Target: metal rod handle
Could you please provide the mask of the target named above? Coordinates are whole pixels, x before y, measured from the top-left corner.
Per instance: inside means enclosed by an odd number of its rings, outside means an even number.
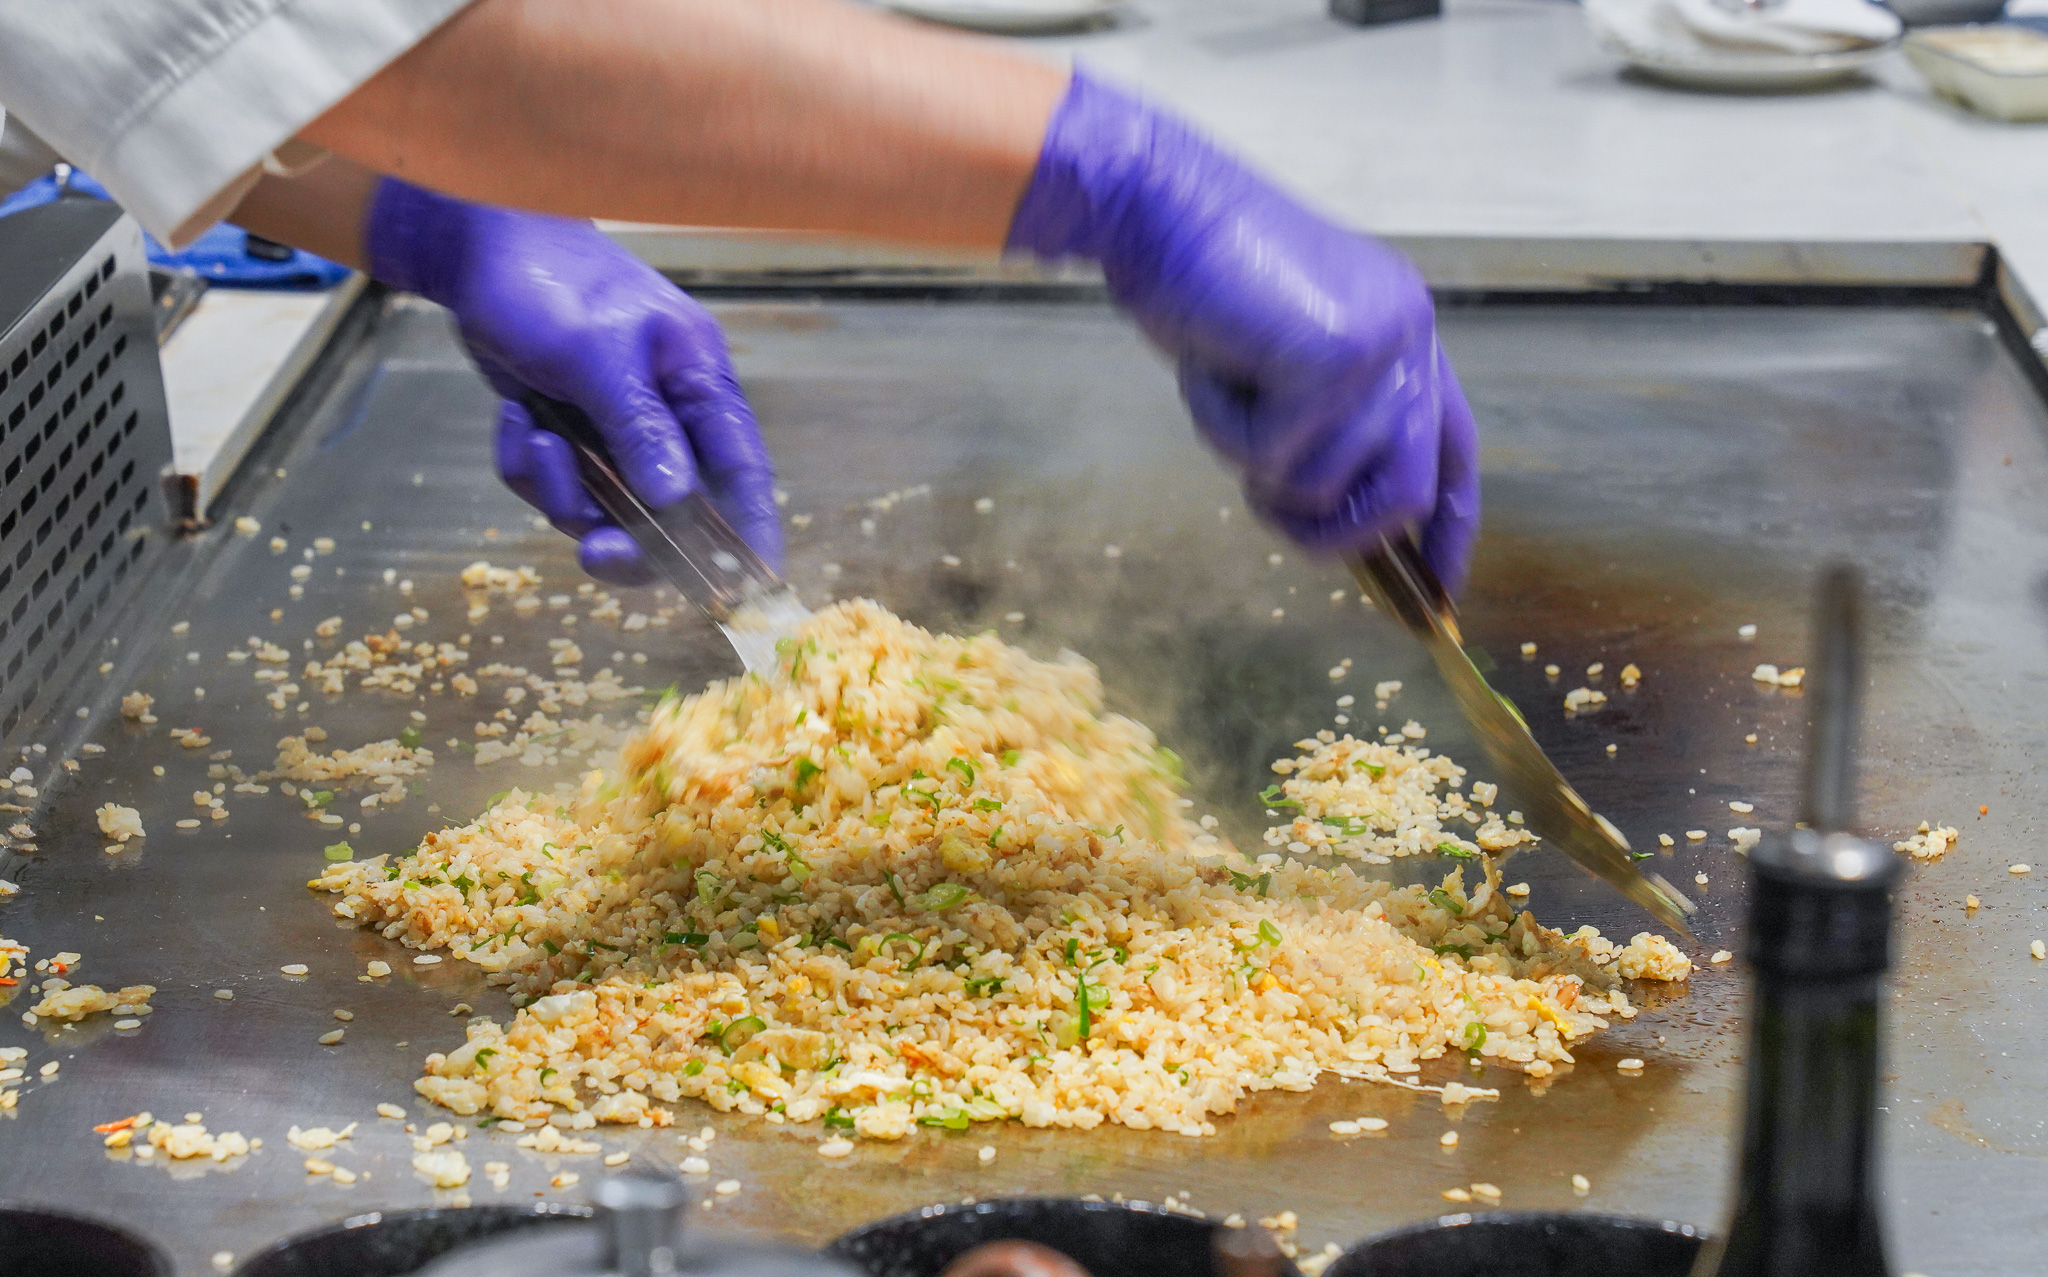
[[[1862,587],[1860,573],[1853,565],[1838,562],[1824,570],[1817,589],[1813,657],[1807,679],[1811,708],[1807,758],[1804,819],[1810,828],[1823,833],[1848,831],[1853,820],[1856,746],[1863,678],[1861,642]]]

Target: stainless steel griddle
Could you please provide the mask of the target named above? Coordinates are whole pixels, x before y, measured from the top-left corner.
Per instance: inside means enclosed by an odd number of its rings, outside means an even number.
[[[2037,859],[2048,666],[2048,413],[1979,315],[1931,309],[1519,305],[1448,311],[1444,331],[1486,432],[1487,527],[1463,620],[1565,774],[1642,849],[1676,836],[1654,866],[1700,902],[1697,957],[1734,944],[1742,876],[1725,831],[1792,820],[1802,701],[1750,681],[1756,663],[1801,664],[1810,573],[1835,555],[1864,563],[1873,595],[1865,810],[1891,836],[1927,818],[1959,825],[1962,844],[1907,887],[1887,1129],[1888,1193],[1902,1267],[1947,1275],[2019,1271],[2036,1262],[2048,1187],[2048,1068],[2038,1047],[2045,995],[2025,942],[2047,931],[2048,872],[2015,878],[2006,865]],[[409,1089],[424,1054],[462,1041],[455,1003],[508,1016],[507,999],[458,961],[420,969],[399,946],[338,922],[305,886],[333,838],[280,796],[227,795],[231,819],[177,832],[213,750],[256,771],[282,736],[318,722],[338,747],[391,736],[417,707],[440,762],[398,809],[366,818],[357,848],[395,852],[506,786],[566,779],[509,763],[482,770],[445,745],[498,703],[353,691],[304,715],[271,712],[250,672],[221,658],[256,634],[293,650],[330,614],[355,636],[417,603],[431,614],[408,638],[472,636],[473,657],[545,665],[547,637],[572,633],[597,668],[614,650],[649,656],[618,667],[648,686],[698,686],[737,667],[716,632],[694,618],[634,636],[556,612],[467,622],[455,575],[471,560],[534,564],[564,594],[579,583],[567,541],[533,526],[487,463],[493,404],[438,312],[397,302],[362,326],[243,469],[208,534],[175,548],[90,691],[88,737],[108,747],[36,817],[42,851],[3,870],[24,892],[0,907],[0,935],[86,956],[79,980],[160,986],[145,1027],[22,1028],[19,996],[0,1018],[0,1044],[30,1047],[31,1080],[0,1126],[0,1197],[100,1213],[168,1247],[184,1274],[363,1210],[449,1200],[413,1177],[407,1139],[372,1107],[389,1099],[430,1120]],[[1245,846],[1256,842],[1269,762],[1385,678],[1406,688],[1365,726],[1423,721],[1432,746],[1478,759],[1422,653],[1359,602],[1340,565],[1308,562],[1256,526],[1187,428],[1167,371],[1097,299],[733,299],[717,304],[790,493],[790,575],[811,602],[864,593],[931,627],[992,627],[1044,655],[1069,646],[1099,662],[1114,700],[1187,758],[1198,804]],[[712,1174],[746,1186],[699,1217],[818,1242],[885,1213],[964,1195],[1181,1193],[1210,1213],[1297,1211],[1308,1248],[1438,1213],[1444,1187],[1491,1180],[1509,1207],[1592,1208],[1718,1224],[1739,1083],[1737,967],[1714,967],[1579,1052],[1579,1065],[1541,1086],[1445,1060],[1432,1072],[1503,1088],[1503,1099],[1448,1116],[1430,1096],[1342,1082],[1255,1098],[1204,1142],[1130,1131],[930,1130],[829,1163],[812,1152],[816,1135],[682,1106],[679,1127],[716,1126]],[[145,1108],[263,1137],[266,1148],[237,1167],[115,1161],[89,1128]],[[1540,917],[1628,937],[1644,917],[1559,858],[1537,851],[1511,863]],[[459,1147],[515,1167],[506,1194],[472,1182],[476,1202],[577,1199],[601,1170],[595,1157],[535,1157],[485,1129]],[[347,1189],[302,1174],[287,1126],[363,1123],[337,1160],[372,1177]],[[139,805],[150,836],[108,856],[89,813],[107,799]],[[1606,708],[1567,720],[1560,704],[1590,661],[1605,662]],[[677,1133],[604,1130],[604,1145],[675,1163]],[[130,687],[157,695],[154,729],[120,721],[112,705]],[[1391,1119],[1385,1137],[1334,1141],[1325,1124],[1371,1113]],[[338,543],[291,601],[288,572],[317,535]],[[317,1046],[337,1006],[355,1011],[344,1046]],[[202,727],[212,745],[187,752],[167,732]],[[373,957],[398,969],[374,987],[355,979]],[[1389,871],[1410,880],[1447,866],[1415,861]],[[1615,681],[1630,660],[1645,672],[1632,694]],[[929,484],[882,513],[863,503]],[[563,1167],[584,1175],[575,1190],[547,1187]]]

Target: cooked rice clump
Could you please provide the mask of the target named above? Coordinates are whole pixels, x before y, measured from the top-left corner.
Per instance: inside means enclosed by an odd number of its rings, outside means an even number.
[[[1273,771],[1288,778],[1259,795],[1271,810],[1291,809],[1297,813],[1288,824],[1267,829],[1263,840],[1271,847],[1338,855],[1383,865],[1395,858],[1427,854],[1469,859],[1484,853],[1503,853],[1538,840],[1524,829],[1512,828],[1490,810],[1498,787],[1475,783],[1470,800],[1460,789],[1466,770],[1446,757],[1412,744],[1392,745],[1324,731],[1295,743],[1302,755],[1274,762]]]
[[[819,613],[767,677],[748,675],[663,704],[624,750],[621,780],[592,773],[571,802],[514,790],[471,825],[435,832],[412,856],[335,865],[312,884],[342,896],[335,909],[417,949],[449,949],[528,999],[509,1025],[475,1019],[461,1048],[429,1057],[419,1093],[462,1114],[488,1111],[513,1120],[668,1122],[663,1104],[682,1099],[897,1138],[920,1122],[957,1127],[984,1119],[1089,1129],[1104,1121],[1202,1135],[1252,1091],[1308,1088],[1320,1073],[1415,1072],[1419,1061],[1459,1049],[1540,1072],[1629,1004],[1586,946],[1513,911],[1492,870],[1469,892],[1455,869],[1438,889],[1400,888],[1298,863],[1254,864],[1219,849],[1180,814],[1178,761],[1140,724],[1104,711],[1097,673],[1075,656],[1044,663],[992,637],[934,636],[865,601]]]
[[[132,838],[143,838],[145,834],[138,809],[109,802],[102,805],[95,813],[97,825],[102,834],[125,844]]]

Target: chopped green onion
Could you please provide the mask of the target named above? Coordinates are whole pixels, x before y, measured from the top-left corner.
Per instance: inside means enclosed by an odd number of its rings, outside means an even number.
[[[418,749],[422,742],[422,735],[418,727],[414,725],[405,728],[400,732],[397,739],[401,747],[410,750]]]
[[[907,933],[898,932],[885,935],[876,947],[879,955],[892,941],[901,940],[910,944],[915,949],[908,969],[915,969],[922,961],[925,950],[923,943]]]
[[[1270,870],[1255,876],[1231,870],[1229,872],[1233,889],[1241,892],[1249,890],[1261,897],[1267,896],[1273,876]]]
[[[492,1048],[484,1048],[477,1051],[474,1056],[474,1069],[479,1072],[484,1071],[488,1064],[490,1059],[498,1053]]]
[[[940,1114],[926,1114],[918,1119],[920,1124],[937,1126],[956,1131],[969,1129],[971,1122],[969,1115],[963,1109],[956,1109]]]
[[[1257,932],[1261,940],[1267,944],[1277,947],[1282,943],[1283,935],[1270,919],[1261,919],[1258,925]]]
[[[748,1015],[734,1020],[719,1031],[716,1036],[717,1044],[725,1054],[730,1055],[758,1033],[766,1029],[765,1021],[760,1016]]]
[[[700,947],[708,942],[709,937],[706,933],[688,932],[664,932],[663,943],[670,945],[681,945],[691,947]]]
[[[1465,860],[1476,859],[1476,853],[1453,842],[1448,840],[1439,843],[1436,848],[1438,854],[1453,858]]]
[[[1090,986],[1085,969],[1076,973],[1076,998],[1077,1010],[1076,1019],[1079,1039],[1084,1042],[1092,1033],[1093,1011],[1108,1005],[1111,991],[1099,984]]]
[[[974,787],[976,776],[976,769],[972,764],[963,758],[956,757],[946,762],[946,769],[955,772],[963,777],[965,785],[970,788]]]
[[[1271,808],[1290,807],[1302,811],[1301,803],[1285,796],[1280,784],[1276,783],[1270,785],[1258,795],[1259,801]]]
[[[973,805],[975,810],[984,811],[1000,810],[1002,806],[1000,801],[984,797],[977,797]]]
[[[1013,748],[1005,751],[1002,757],[1002,766],[1009,767],[1015,766],[1020,757],[1020,750]]]
[[[351,845],[345,840],[326,846],[323,852],[325,860],[340,862],[352,860],[355,853]]]
[[[911,903],[922,910],[941,913],[978,898],[973,891],[961,884],[948,882],[937,884],[914,899]]]
[[[1464,1031],[1464,1041],[1465,1049],[1469,1052],[1477,1053],[1483,1046],[1488,1036],[1486,1027],[1483,1022],[1473,1021],[1466,1025]]]
[[[691,1060],[685,1065],[683,1072],[685,1076],[693,1077],[701,1074],[705,1068],[705,1062],[701,1060]]]
[[[1382,765],[1377,765],[1361,759],[1354,761],[1353,766],[1355,770],[1361,770],[1367,772],[1370,777],[1376,780],[1382,777],[1387,769]]]
[[[1462,916],[1464,912],[1464,906],[1448,894],[1444,889],[1439,887],[1431,889],[1427,894],[1427,899],[1446,911],[1456,915]]]
[[[824,1125],[831,1128],[846,1129],[853,1129],[856,1124],[855,1119],[840,1106],[833,1106],[824,1114],[822,1121]]]
[[[773,830],[764,830],[761,834],[764,844],[783,855],[789,866],[791,876],[800,884],[806,881],[812,872],[808,862],[791,846],[783,835]]]

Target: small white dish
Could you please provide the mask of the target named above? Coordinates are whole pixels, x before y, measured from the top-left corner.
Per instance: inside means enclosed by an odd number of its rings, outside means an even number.
[[[900,13],[929,21],[988,33],[1026,35],[1064,32],[1100,24],[1124,6],[1125,0],[882,0],[886,7]]]
[[[1925,28],[1908,33],[1905,53],[1937,92],[1984,116],[2015,122],[2048,121],[2048,36],[2032,28],[2002,25]]]

